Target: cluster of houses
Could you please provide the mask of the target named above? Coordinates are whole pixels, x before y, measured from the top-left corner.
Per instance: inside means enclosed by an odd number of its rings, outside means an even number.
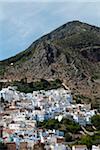
[[[63,88],[55,89],[46,91],[42,90],[38,91],[33,91],[33,93],[22,93],[16,90],[16,87],[10,87],[6,88],[3,88],[0,92],[0,97],[1,101],[3,98],[4,102],[0,107],[0,142],[4,142],[9,144],[7,145],[13,144],[13,149],[10,150],[16,149],[14,150],[33,150],[34,146],[39,143],[43,143],[44,145],[44,149],[49,150],[70,150],[70,147],[67,146],[64,141],[64,134],[62,131],[51,129],[53,130],[49,130],[38,128],[37,127],[37,121],[42,122],[45,120],[53,119],[57,119],[61,121],[63,117],[68,118],[72,118],[78,123],[83,126],[87,124],[91,124],[91,118],[95,113],[96,110],[91,110],[91,105],[75,104],[71,103],[73,102],[72,98],[71,91]],[[81,145],[75,146],[75,144],[72,148],[72,150],[87,150],[87,149],[85,145]],[[94,145],[93,150],[99,150],[100,148],[100,147],[95,146]]]
[[[72,117],[75,121],[81,125],[85,126],[86,124],[90,124],[91,122],[91,117],[95,114],[96,110],[91,110],[91,106],[90,104],[84,105],[86,104],[73,104],[71,92],[70,90],[66,90],[62,88],[45,91],[43,90],[37,91],[33,91],[33,93],[29,93],[25,94],[26,93],[21,93],[18,91],[13,87],[7,87],[9,88],[5,88],[0,91],[0,97],[3,97],[4,101],[9,103],[7,104],[11,110],[12,107],[14,114],[13,112],[13,117],[11,113],[10,115],[12,116],[12,120],[16,121],[17,120],[21,121],[25,121],[25,118],[28,117],[32,119],[32,120],[41,121],[42,121],[55,118],[59,118],[59,116],[63,118],[64,117]],[[1,112],[3,112],[3,108],[1,106],[0,111]],[[23,108],[23,111],[20,111],[20,109],[22,110]],[[6,109],[7,111],[7,108]],[[8,110],[9,112],[9,109]]]

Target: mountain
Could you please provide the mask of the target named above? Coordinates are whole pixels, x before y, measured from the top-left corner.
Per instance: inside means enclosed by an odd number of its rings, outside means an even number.
[[[0,78],[16,80],[19,80],[23,78],[28,77],[27,78],[29,82],[35,80],[41,79],[41,78],[49,80],[58,78],[62,80],[71,88],[74,93],[75,90],[75,93],[83,95],[89,99],[89,100],[94,99],[98,100],[100,96],[100,41],[100,28],[95,26],[90,25],[79,21],[73,21],[65,24],[48,34],[44,36],[32,43],[30,47],[29,47],[24,51],[20,53],[15,56],[0,62]]]

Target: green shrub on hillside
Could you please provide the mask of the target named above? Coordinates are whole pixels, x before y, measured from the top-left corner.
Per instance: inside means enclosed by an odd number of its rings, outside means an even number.
[[[21,92],[28,93],[32,93],[33,91],[42,90],[47,90],[60,88],[62,85],[60,80],[58,79],[57,79],[53,81],[49,81],[42,79],[40,80],[42,81],[30,82],[32,83],[27,83],[27,79],[25,78],[20,81],[15,81],[13,82],[13,86],[17,86],[17,90]]]
[[[100,130],[100,115],[94,115],[91,119],[91,123],[98,129],[96,130]]]

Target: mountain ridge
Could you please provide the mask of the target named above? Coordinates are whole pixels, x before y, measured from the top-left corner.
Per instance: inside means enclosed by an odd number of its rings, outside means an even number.
[[[38,41],[42,40],[46,37],[48,37],[48,35],[52,34],[52,33],[61,29],[61,28],[67,26],[65,25],[74,24],[72,23],[77,24],[83,24],[89,26],[93,28],[97,28],[95,29],[100,30],[100,27],[94,26],[96,25],[91,25],[87,23],[84,23],[78,20],[73,20],[75,21],[71,21],[62,25],[63,26],[60,26],[56,29],[55,29],[48,33],[35,40],[36,41],[32,42],[28,48],[25,48],[27,49],[20,52],[17,54],[15,55],[21,54],[19,53],[23,53],[23,51],[26,51],[28,49],[34,44],[36,45],[38,42]],[[12,56],[3,60],[0,61],[1,62],[3,62],[9,59],[14,57],[16,55]],[[50,37],[50,36],[49,35],[49,37]]]

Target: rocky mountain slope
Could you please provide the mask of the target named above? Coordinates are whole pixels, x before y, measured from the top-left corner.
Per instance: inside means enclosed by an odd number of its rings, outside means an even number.
[[[89,97],[89,99],[94,99],[99,100],[100,94],[99,96],[100,90],[100,28],[98,27],[77,21],[73,21],[66,24],[65,24],[57,29],[46,35],[37,40],[38,41],[33,42],[29,48],[15,56],[0,62],[0,78],[3,78],[15,80],[19,80],[23,78],[27,77],[28,81],[33,81],[34,79],[37,80],[43,78],[49,80],[58,78],[66,82],[66,85],[70,86],[70,88],[78,94],[85,95],[85,97]]]

